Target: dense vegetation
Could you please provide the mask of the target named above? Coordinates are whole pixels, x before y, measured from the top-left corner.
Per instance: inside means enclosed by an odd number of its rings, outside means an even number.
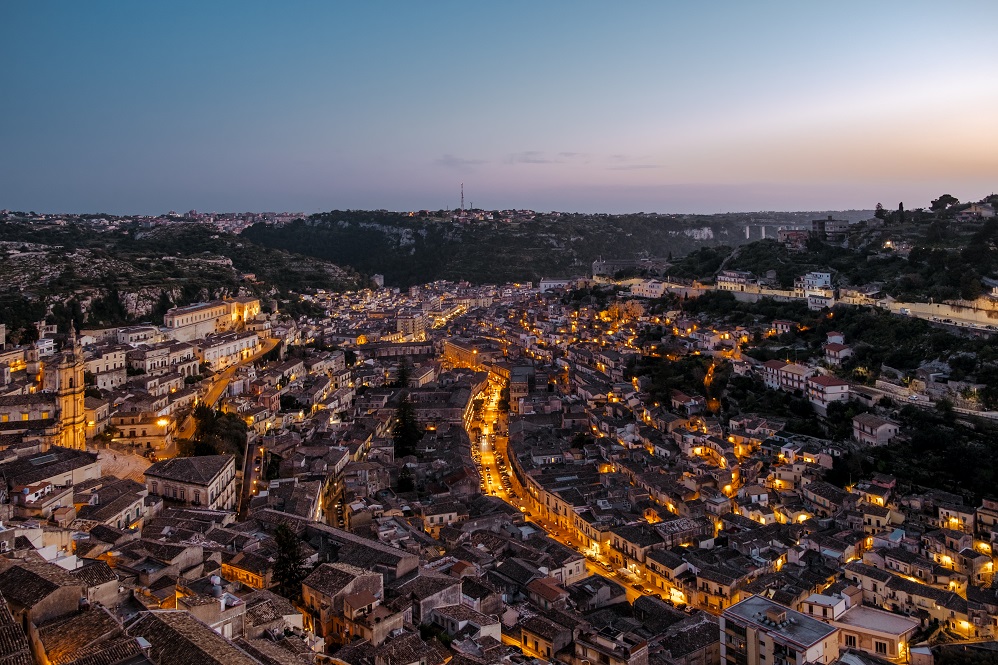
[[[177,443],[179,454],[183,456],[206,456],[222,454],[231,454],[236,456],[236,467],[241,469],[246,447],[248,430],[245,420],[237,414],[217,411],[203,405],[194,408],[193,416],[196,424],[195,431],[191,439],[180,439]]]
[[[785,289],[792,288],[795,278],[811,270],[832,270],[840,286],[880,285],[883,292],[899,300],[912,301],[972,300],[985,293],[987,279],[998,279],[998,218],[979,220],[956,221],[954,215],[959,205],[933,212],[919,210],[899,215],[895,213],[883,213],[881,220],[854,225],[844,242],[831,243],[811,238],[803,251],[793,251],[772,238],[734,247],[705,247],[678,260],[669,272],[675,277],[704,280],[711,280],[720,269],[743,270],[762,278],[769,278],[772,284]]]
[[[937,488],[963,496],[970,505],[977,505],[982,497],[993,497],[998,479],[998,427],[991,423],[978,422],[974,424],[959,420],[944,402],[941,408],[934,412],[907,405],[893,414],[901,423],[904,435],[889,445],[866,451],[854,451],[836,461],[830,480],[842,484],[874,471],[890,473],[907,485],[906,491],[915,486]]]
[[[501,283],[588,274],[593,261],[602,256],[606,259],[669,258],[685,255],[707,245],[744,243],[744,225],[759,224],[759,214],[697,215],[636,215],[538,214],[532,219],[508,223],[500,221],[452,222],[441,212],[421,217],[384,211],[332,211],[280,227],[257,224],[245,230],[241,235],[257,243],[315,256],[340,264],[349,265],[366,274],[382,273],[390,285],[407,286],[440,279],[467,280],[474,283]],[[766,213],[766,222],[804,223],[819,213]],[[492,213],[497,220],[504,216],[498,212]],[[857,218],[867,216],[860,210]]]
[[[776,319],[792,320],[801,324],[797,330],[775,337],[756,339],[746,353],[759,360],[786,359],[801,361],[822,358],[828,332],[842,332],[855,354],[843,362],[838,374],[853,381],[872,383],[885,365],[909,374],[923,364],[938,360],[948,364],[950,379],[972,381],[986,385],[978,394],[986,408],[998,408],[998,336],[972,337],[957,335],[921,319],[902,317],[877,309],[840,305],[830,311],[818,312],[808,310],[803,301],[779,302],[765,298],[756,303],[738,302],[730,292],[709,292],[700,297],[681,302],[687,314],[709,314],[712,319],[734,325],[767,324]]]
[[[137,295],[154,300],[151,310],[137,320],[159,320],[170,307],[237,293],[242,289],[260,296],[280,297],[289,292],[303,292],[318,288],[339,290],[367,284],[358,274],[321,260],[255,244],[250,240],[219,232],[207,226],[179,222],[150,229],[129,222],[116,230],[99,232],[77,222],[60,226],[21,222],[0,222],[0,238],[9,243],[21,243],[28,255],[9,254],[0,247],[0,318],[12,333],[45,317],[65,331],[72,320],[78,327],[128,324],[137,321],[126,303]],[[253,273],[255,280],[241,280],[242,273]]]

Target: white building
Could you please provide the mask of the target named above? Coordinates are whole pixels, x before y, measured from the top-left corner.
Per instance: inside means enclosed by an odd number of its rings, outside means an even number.
[[[827,406],[833,402],[849,400],[849,384],[845,381],[836,377],[820,375],[807,378],[807,391],[809,400],[819,413],[824,414]]]
[[[655,299],[663,297],[667,289],[666,284],[658,280],[650,279],[648,280],[643,280],[631,286],[631,293],[634,297],[649,298]]]
[[[190,341],[204,337],[212,333],[229,330],[253,320],[260,312],[260,301],[256,298],[238,297],[172,308],[164,317],[164,324],[170,337],[179,341]]]
[[[725,270],[720,273],[716,279],[717,288],[721,290],[738,291],[744,291],[746,286],[756,282],[754,275],[750,272],[745,271]]]
[[[542,293],[555,289],[565,288],[569,286],[572,280],[564,279],[559,279],[543,278],[539,281],[538,290],[541,294]]]
[[[226,333],[209,336],[197,342],[195,348],[195,352],[199,361],[208,364],[213,371],[218,371],[248,358],[255,354],[260,348],[260,340],[256,333],[249,332],[241,333]]]

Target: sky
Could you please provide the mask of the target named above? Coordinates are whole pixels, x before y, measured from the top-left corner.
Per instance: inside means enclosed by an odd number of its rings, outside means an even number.
[[[998,44],[990,27],[998,21],[998,2],[847,1],[843,2],[590,2],[579,0],[476,2],[225,2],[52,2],[0,2],[0,208],[49,212],[163,213],[169,211],[306,211],[384,208],[394,210],[457,208],[463,182],[467,204],[478,207],[595,212],[714,212],[768,210],[823,210],[926,205],[942,193],[973,201],[998,190]]]

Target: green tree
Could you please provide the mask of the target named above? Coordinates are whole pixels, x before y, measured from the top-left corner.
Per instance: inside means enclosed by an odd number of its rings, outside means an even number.
[[[273,576],[278,586],[278,592],[283,596],[293,601],[300,599],[302,591],[302,582],[307,576],[310,571],[306,561],[306,554],[297,535],[287,526],[282,524],[276,528],[274,539],[276,543],[277,549],[274,565]]]
[[[498,403],[498,411],[501,413],[508,413],[510,409],[510,393],[508,385],[502,389],[500,393],[500,397]]]
[[[235,456],[237,466],[241,465],[245,452],[248,428],[243,418],[236,414],[215,411],[202,404],[195,408],[193,415],[195,422],[195,432],[190,440],[178,440],[178,451],[181,456],[200,456],[220,454],[231,454]]]
[[[398,477],[397,490],[400,493],[412,492],[416,490],[415,480],[411,470],[407,465],[402,467]]]
[[[408,387],[408,383],[412,373],[411,368],[407,359],[403,358],[398,367],[396,385],[404,389]]]
[[[416,446],[424,434],[416,419],[415,410],[412,403],[407,395],[403,395],[395,414],[395,422],[392,432],[396,459],[415,454]]]
[[[955,197],[949,194],[945,194],[936,199],[931,201],[930,210],[937,212],[943,211],[952,206],[959,204],[959,200]]]

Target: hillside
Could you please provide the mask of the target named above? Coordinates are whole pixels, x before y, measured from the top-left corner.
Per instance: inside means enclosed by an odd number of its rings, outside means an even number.
[[[693,277],[711,279],[723,261],[726,269],[749,271],[760,277],[774,271],[776,283],[784,288],[792,287],[794,278],[810,270],[833,270],[840,286],[879,284],[884,292],[899,300],[919,302],[951,300],[972,300],[988,292],[998,279],[998,218],[975,219],[962,217],[958,209],[935,212],[924,211],[909,213],[900,219],[896,215],[855,224],[843,242],[810,241],[804,251],[793,251],[773,240],[754,242],[731,251],[725,250],[711,262],[700,257],[695,265],[682,264]]]
[[[337,290],[367,284],[357,273],[322,260],[256,245],[248,239],[219,232],[203,224],[172,223],[146,228],[128,220],[110,229],[79,220],[63,224],[48,224],[26,221],[0,221],[0,320],[13,332],[49,314],[63,327],[71,317],[78,326],[116,325],[156,319],[173,306],[244,292],[271,298],[315,288]]]
[[[382,211],[333,211],[281,226],[256,224],[240,234],[256,243],[319,257],[343,265],[349,265],[366,274],[382,273],[388,285],[405,286],[441,279],[467,280],[473,283],[501,283],[588,274],[593,261],[600,257],[611,259],[682,256],[703,246],[734,246],[746,241],[746,225],[757,238],[763,225],[774,236],[776,227],[808,224],[810,219],[828,213],[746,213],[719,215],[663,215],[639,213],[631,215],[550,214],[476,211],[479,220],[455,221],[441,211],[420,216]],[[850,211],[853,219],[869,218],[871,211]]]

